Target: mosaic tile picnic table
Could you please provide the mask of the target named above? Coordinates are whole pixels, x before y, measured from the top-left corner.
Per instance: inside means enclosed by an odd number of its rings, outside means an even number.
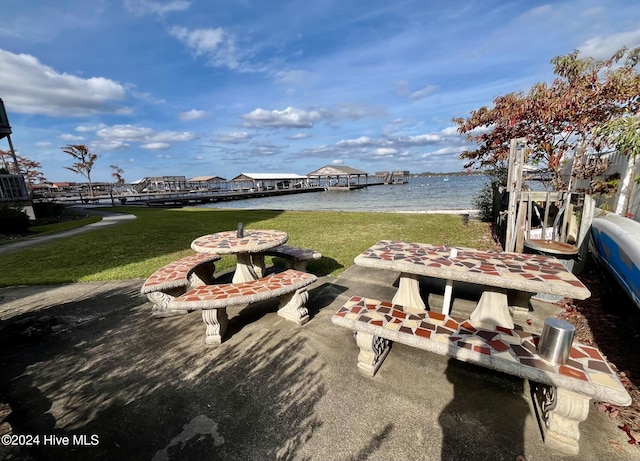
[[[226,231],[202,236],[194,240],[191,245],[191,248],[198,253],[206,253],[224,255],[235,254],[237,258],[237,266],[233,279],[233,283],[239,283],[257,279],[258,278],[253,268],[250,253],[258,253],[281,245],[287,242],[289,236],[286,232],[275,230],[264,230],[244,229],[244,237],[237,237],[237,231]]]
[[[596,348],[573,342],[568,360],[562,364],[553,364],[542,359],[538,353],[539,336],[525,331],[500,327],[478,328],[468,320],[430,311],[419,313],[406,312],[403,307],[388,302],[353,296],[332,316],[332,323],[357,331],[357,343],[360,348],[357,368],[371,378],[388,353],[391,340],[434,353],[452,357],[529,380],[534,403],[542,418],[545,444],[570,454],[578,454],[579,425],[589,414],[589,402],[591,398],[624,406],[631,405],[631,398],[606,360]]]
[[[532,293],[545,293],[584,300],[590,296],[589,290],[555,258],[537,255],[481,250],[387,240],[383,239],[357,256],[354,261],[359,266],[397,271],[401,273],[399,288],[392,302],[418,311],[427,309],[419,293],[418,275],[447,280],[443,313],[448,314],[449,310],[452,282],[457,281],[483,285],[485,289],[478,306],[470,318],[473,322],[490,326],[500,326],[513,329],[513,322],[509,313],[506,289]]]

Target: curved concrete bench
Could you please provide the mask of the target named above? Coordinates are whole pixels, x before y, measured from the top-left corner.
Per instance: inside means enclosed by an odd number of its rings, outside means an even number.
[[[309,318],[307,309],[305,305],[308,299],[308,293],[305,287],[318,279],[315,275],[291,269],[260,279],[246,282],[199,286],[192,289],[173,300],[169,307],[173,309],[181,309],[186,311],[201,309],[203,320],[206,325],[205,344],[221,344],[228,325],[228,319],[226,309],[229,306],[249,304],[275,298],[280,298],[278,314],[283,317],[300,325],[306,323]]]
[[[538,335],[497,326],[493,328],[482,329],[474,327],[469,321],[430,311],[418,312],[406,312],[402,306],[387,302],[353,296],[332,317],[333,323],[356,331],[360,353],[358,357],[358,369],[366,375],[373,377],[387,355],[392,341],[397,342],[523,378],[529,381],[534,403],[543,422],[544,440],[546,445],[573,455],[578,453],[579,425],[588,415],[590,398],[623,406],[631,405],[631,398],[600,352],[595,347],[574,343],[567,364],[555,365],[545,361],[537,353]]]
[[[164,266],[147,278],[140,290],[154,305],[152,309],[152,316],[158,318],[184,314],[188,311],[169,308],[169,303],[176,297],[186,292],[189,287],[210,284],[214,282],[215,261],[221,260],[221,256],[213,254],[195,254],[180,259]]]
[[[322,254],[314,250],[295,246],[285,245],[272,248],[263,252],[257,253],[252,255],[252,262],[256,273],[259,277],[263,277],[265,267],[264,256],[272,256],[281,258],[285,260],[285,269],[293,269],[301,271],[305,271],[309,261],[313,260],[317,260],[321,258]]]

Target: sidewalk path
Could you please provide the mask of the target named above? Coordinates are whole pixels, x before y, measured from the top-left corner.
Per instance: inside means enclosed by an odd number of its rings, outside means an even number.
[[[0,255],[6,255],[37,244],[49,242],[98,229],[108,226],[128,221],[136,218],[136,216],[131,214],[118,213],[102,210],[97,207],[87,207],[78,206],[74,207],[70,207],[83,212],[89,215],[97,215],[103,218],[101,221],[84,226],[55,233],[41,236],[36,236],[28,239],[6,244],[0,245]]]
[[[580,455],[571,458],[545,447],[523,380],[397,343],[373,380],[357,372],[358,348],[351,331],[331,323],[331,316],[350,296],[364,294],[379,299],[392,299],[396,274],[353,266],[337,277],[323,276],[309,289],[312,320],[300,327],[277,316],[275,302],[229,309],[230,326],[224,343],[213,348],[204,344],[204,326],[199,312],[163,319],[151,319],[151,305],[139,290],[143,280],[130,280],[0,288],[0,401],[9,402],[13,411],[8,420],[16,434],[37,434],[69,438],[69,445],[49,443],[23,449],[34,459],[120,459],[139,460],[204,459],[234,461],[257,460],[456,460],[512,461],[522,454],[530,461],[608,460],[640,461],[640,451],[611,418],[591,404],[589,417],[581,424]],[[515,322],[522,326],[530,316],[539,321],[553,315],[558,306],[537,304],[532,312],[516,313]],[[452,310],[466,316],[476,304],[459,290]],[[439,312],[440,297],[429,302]]]

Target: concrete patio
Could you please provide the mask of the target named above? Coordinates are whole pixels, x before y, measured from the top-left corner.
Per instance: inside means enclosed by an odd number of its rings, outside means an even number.
[[[50,444],[12,452],[27,459],[83,459],[366,460],[514,460],[521,454],[528,460],[640,460],[640,451],[606,414],[598,413],[593,403],[588,419],[581,424],[580,454],[575,459],[545,448],[523,380],[397,344],[373,380],[360,375],[356,369],[358,348],[350,331],[332,324],[330,318],[351,294],[390,300],[395,289],[393,274],[352,266],[337,278],[321,277],[310,289],[310,323],[300,327],[276,315],[274,304],[256,306],[241,311],[230,309],[230,330],[221,347],[204,345],[204,326],[199,311],[180,317],[151,319],[151,304],[138,292],[143,280],[0,289],[0,340],[3,346],[0,361],[0,401],[11,404],[13,412],[8,419],[16,434],[69,436],[69,446]],[[536,301],[534,312],[517,314],[515,323],[539,332],[544,318],[556,315],[557,306]],[[474,290],[458,290],[452,313],[470,312]],[[433,295],[429,303],[437,309],[439,298]],[[0,446],[0,455],[7,455],[7,449]]]

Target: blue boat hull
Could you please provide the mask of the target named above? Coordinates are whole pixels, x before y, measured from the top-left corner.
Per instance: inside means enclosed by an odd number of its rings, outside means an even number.
[[[594,217],[591,228],[590,250],[599,264],[607,269],[640,310],[640,223],[611,213],[601,212]]]

